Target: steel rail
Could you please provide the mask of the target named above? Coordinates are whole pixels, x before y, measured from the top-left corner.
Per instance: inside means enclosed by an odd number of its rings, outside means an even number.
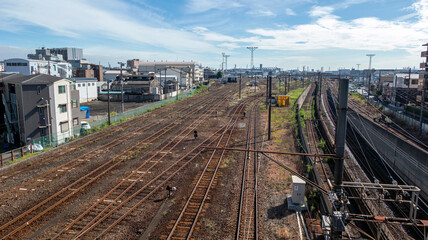
[[[242,173],[241,186],[241,190],[239,204],[237,222],[236,230],[235,239],[239,239],[240,234],[241,222],[242,213],[244,201],[244,196],[246,193],[245,191],[246,187],[247,167],[249,159],[249,153],[251,153],[247,150],[250,149],[251,141],[251,130],[254,129],[254,136],[256,139],[256,122],[257,114],[255,110],[255,108],[258,103],[257,100],[253,105],[249,114],[248,127],[246,139],[246,147],[247,151],[245,151],[244,158]],[[254,118],[254,128],[252,128],[252,116],[255,115]],[[254,168],[256,167],[256,162],[254,162]],[[257,216],[257,212],[255,210],[255,216]],[[256,227],[254,228],[255,232],[257,232]],[[254,172],[254,174],[256,174],[256,168]],[[255,217],[255,222],[257,222],[257,220]],[[255,197],[254,201],[256,199],[256,195]],[[256,188],[256,186],[253,187]],[[245,197],[248,198],[248,196]]]
[[[160,158],[149,168],[144,171],[145,173],[138,178],[129,186],[124,190],[106,207],[83,228],[74,238],[78,238],[88,231],[92,229],[99,224],[114,212],[111,211],[103,217],[102,216],[107,210],[123,196],[138,182],[155,166],[170,152],[175,149],[177,145],[183,141],[185,137],[191,134],[196,127],[200,125],[209,115],[213,110],[212,109],[202,116],[187,127],[180,133],[176,135],[173,139],[155,154],[148,159],[117,185],[108,193],[102,198],[104,199],[115,190],[117,189],[129,179],[143,167],[148,163],[152,161],[155,157],[164,151],[166,151],[161,158]],[[169,150],[164,150],[173,143],[177,138],[179,141],[173,145]],[[127,202],[133,198],[129,198],[121,202],[120,206]],[[215,105],[221,105],[224,101],[220,101]],[[97,204],[101,201],[99,201],[95,204]],[[119,208],[115,208],[116,210]],[[98,221],[96,220],[101,219]]]
[[[195,195],[195,193],[200,186],[200,184],[205,176],[210,177],[205,174],[217,151],[215,148],[211,155],[197,181],[190,195],[178,217],[167,238],[167,239],[171,239],[181,221],[182,218],[188,207],[190,202]],[[197,221],[203,206],[204,202],[205,202],[212,184],[215,177],[222,158],[225,151],[224,149],[218,158],[218,161],[212,174],[207,187],[203,196],[202,199],[197,199],[201,201],[199,201],[199,206],[191,224],[190,228],[185,237],[185,238],[189,239],[193,232]],[[243,102],[235,111],[234,115],[231,120],[234,119],[232,126],[228,130],[229,134],[224,144],[226,147],[231,137],[236,123],[240,116],[235,117],[237,111],[239,115],[245,105]],[[224,140],[224,136],[223,134],[216,145],[218,147]]]
[[[82,141],[78,141],[70,146],[62,147],[61,150],[68,149],[67,151],[72,151],[76,149],[74,148],[79,148],[89,142],[94,142],[102,138],[106,138],[106,131],[108,136],[112,135],[115,133],[124,129],[131,127],[136,123],[142,122],[150,118],[149,114],[144,114],[125,122],[118,124],[118,126],[112,129],[105,130],[98,132],[92,136]],[[68,152],[61,151],[63,152],[54,152],[48,155],[33,161],[31,165],[25,164],[22,165],[4,172],[0,174],[0,183],[7,179],[17,174],[19,174],[21,169],[26,168],[34,168],[46,162],[47,161],[59,156],[66,155],[64,154]],[[178,104],[183,104],[179,109],[175,109],[171,106],[165,106],[157,110],[157,113],[163,114],[165,113],[170,114],[169,110],[180,112],[191,107],[187,103],[195,100],[195,98],[201,98],[201,95],[196,95],[179,101]],[[7,177],[5,176],[9,174],[13,174]],[[218,88],[213,91],[219,90]]]
[[[96,176],[91,179],[86,183],[76,189],[72,189],[72,193],[63,198],[34,217],[30,220],[26,221],[26,223],[17,228],[3,238],[9,237],[25,227],[29,225],[29,223],[33,222],[42,216],[47,212],[51,210],[90,184],[111,170],[124,160],[129,158],[130,155],[126,156],[125,154],[132,150],[136,149],[135,152],[139,151],[144,148],[144,146],[138,147],[138,144],[127,149],[113,159],[114,160],[120,159],[116,163],[109,167],[114,161],[110,160],[108,161],[91,172],[80,178],[78,180],[64,188],[60,191],[50,197],[50,198],[46,199],[30,209],[20,215],[7,223],[1,226],[0,225],[0,230],[3,230],[37,209],[56,197],[70,189],[71,189],[84,180],[88,178],[104,168],[108,166],[108,168]]]

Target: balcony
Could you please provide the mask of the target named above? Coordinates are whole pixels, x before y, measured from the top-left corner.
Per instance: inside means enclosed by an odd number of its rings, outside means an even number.
[[[420,68],[428,68],[428,64],[426,62],[422,62],[421,64],[420,62]]]
[[[425,51],[421,52],[421,57],[427,57],[428,55],[428,51]]]

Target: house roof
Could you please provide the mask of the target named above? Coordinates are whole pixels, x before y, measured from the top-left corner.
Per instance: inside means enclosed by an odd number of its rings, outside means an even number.
[[[71,81],[66,79],[49,75],[44,74],[28,75],[16,74],[6,75],[9,77],[2,77],[3,73],[0,76],[0,81],[7,83],[14,83],[19,84],[17,83],[28,85],[53,84],[52,83],[62,80],[64,80]]]
[[[89,82],[94,82],[99,81],[95,78],[69,78],[67,79],[75,82],[79,82],[82,81],[86,82],[91,81]]]

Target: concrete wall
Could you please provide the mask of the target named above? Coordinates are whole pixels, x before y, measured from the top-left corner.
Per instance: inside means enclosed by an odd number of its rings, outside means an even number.
[[[75,87],[79,92],[79,98],[81,103],[92,101],[97,99],[98,98],[97,81],[85,81],[81,80],[77,81],[76,79]]]
[[[428,199],[428,152],[405,141],[395,136],[386,129],[380,127],[364,117],[358,117],[354,112],[349,112],[348,117],[355,126],[354,130],[357,131],[368,140],[370,144],[374,146],[381,156],[386,160],[388,165],[395,171],[409,184],[418,186],[422,191],[422,196],[426,199]]]

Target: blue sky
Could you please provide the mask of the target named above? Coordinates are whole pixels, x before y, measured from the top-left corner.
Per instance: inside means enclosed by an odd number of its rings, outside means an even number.
[[[428,42],[428,0],[328,0],[324,1],[308,0],[271,0],[267,1],[255,0],[121,0],[75,0],[71,1],[51,0],[28,1],[20,0],[0,0],[0,60],[15,57],[23,57],[40,47],[76,47],[83,48],[84,56],[92,62],[115,66],[118,61],[136,58],[146,61],[160,61],[193,60],[210,67],[219,68],[222,60],[221,52],[229,53],[228,67],[246,67],[250,65],[250,53],[246,46],[256,46],[254,65],[275,66],[287,69],[293,69],[307,66],[311,69],[320,69],[355,68],[359,63],[361,69],[369,67],[367,53],[375,53],[372,64],[373,68],[398,68],[418,66],[421,61],[420,52],[425,49],[420,45]]]

